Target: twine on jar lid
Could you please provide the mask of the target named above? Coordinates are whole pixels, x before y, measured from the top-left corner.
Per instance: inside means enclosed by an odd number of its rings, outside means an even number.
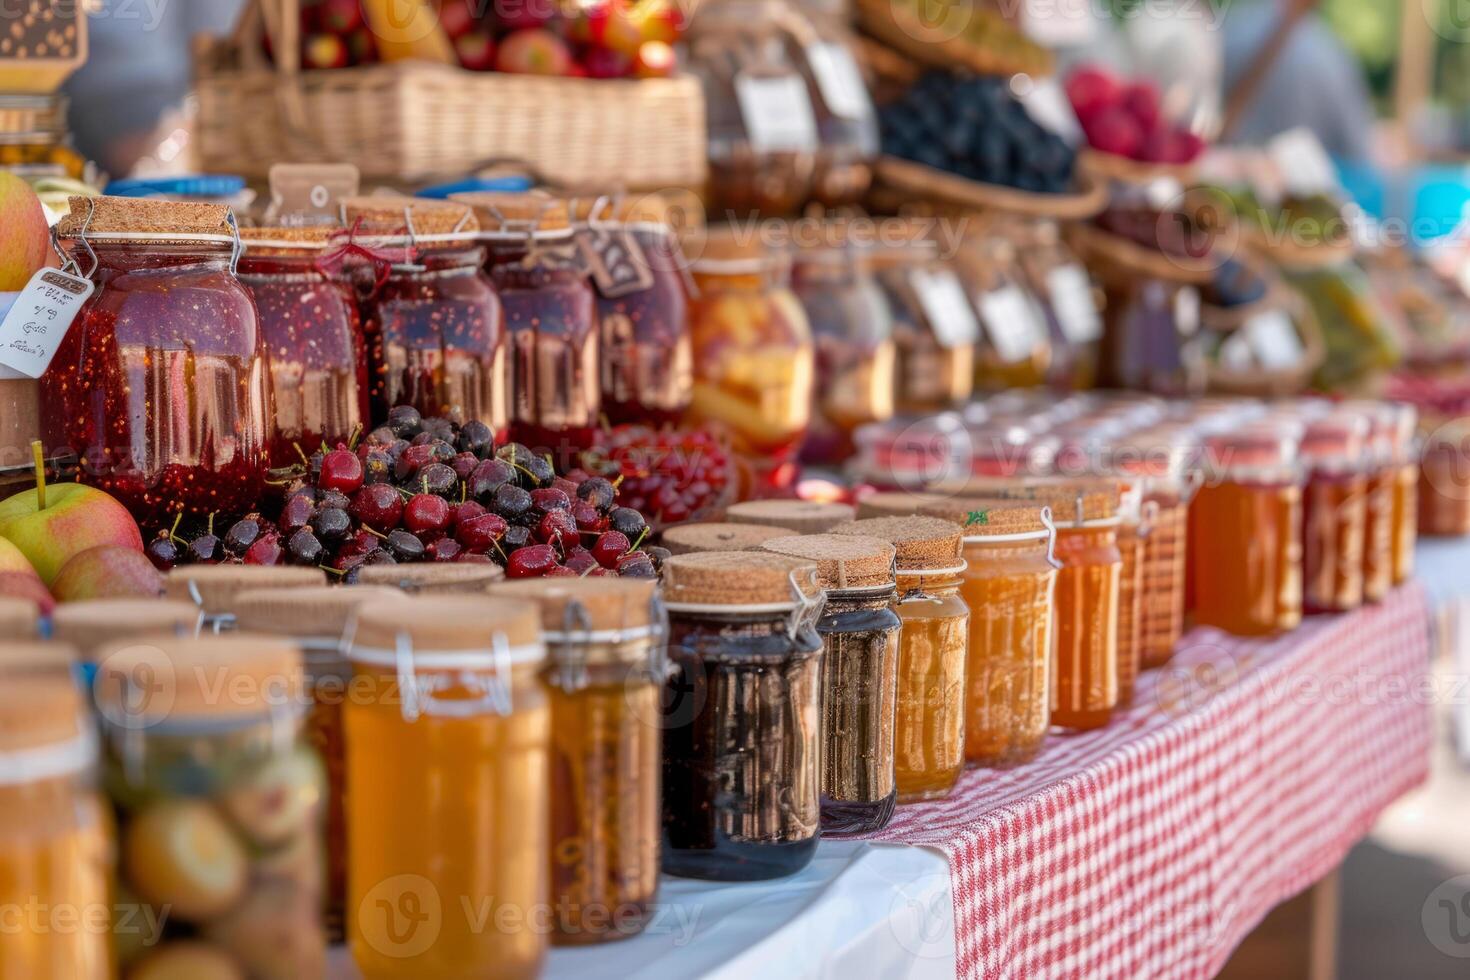
[[[661,539],[662,545],[674,555],[721,551],[747,551],[757,549],[765,541],[773,538],[789,536],[791,529],[770,525],[735,523],[697,523],[673,526],[664,531]]]
[[[58,640],[74,645],[85,660],[92,661],[99,648],[126,638],[142,635],[192,636],[198,633],[203,615],[199,607],[188,601],[164,599],[129,599],[117,598],[68,603],[59,606],[53,616],[53,636]]]
[[[850,505],[838,503],[824,503],[800,500],[761,500],[734,504],[726,510],[726,520],[732,523],[782,527],[801,534],[820,534],[837,525],[854,519],[856,510]]]
[[[567,200],[539,190],[519,193],[495,192],[468,192],[451,195],[450,200],[472,208],[484,237],[566,237],[572,233],[572,210]]]
[[[773,539],[762,544],[763,551],[816,562],[818,578],[825,590],[838,592],[880,589],[894,585],[896,550],[892,544],[878,538],[853,535],[813,534]]]
[[[964,532],[961,526],[941,518],[924,516],[870,518],[834,527],[831,534],[877,538],[894,546],[896,553],[896,565],[899,573],[919,571],[953,571],[957,574],[965,569],[965,563],[961,556]]]
[[[188,566],[172,569],[165,578],[165,594],[167,598],[192,601],[204,614],[214,620],[216,628],[233,620],[233,601],[238,594],[249,589],[270,588],[302,588],[325,585],[325,574],[321,569],[292,566],[229,565],[229,564]]]
[[[369,585],[388,586],[416,595],[480,594],[504,578],[504,571],[499,565],[488,563],[450,563],[424,562],[392,565],[362,566],[358,572],[357,586],[347,586],[348,589]]]
[[[31,600],[17,597],[0,597],[0,636],[17,639],[28,639],[37,636],[40,617],[40,607]]]

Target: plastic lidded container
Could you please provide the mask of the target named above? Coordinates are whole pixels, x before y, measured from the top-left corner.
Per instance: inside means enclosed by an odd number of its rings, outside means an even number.
[[[234,600],[240,593],[253,589],[276,588],[303,588],[326,585],[326,575],[320,569],[294,566],[220,565],[178,566],[165,576],[165,596],[170,599],[192,602],[203,616],[201,629],[217,633],[234,628]]]
[[[821,823],[823,834],[869,833],[880,829],[891,820],[896,802],[894,727],[901,621],[891,607],[896,597],[895,548],[877,538],[829,534],[810,534],[770,540],[761,545],[768,552],[815,562],[827,602],[816,627],[824,646],[822,665],[822,772]]]
[[[899,804],[948,796],[965,766],[964,718],[970,609],[958,592],[967,566],[961,555],[963,528],[941,518],[910,516],[861,520],[832,529],[834,534],[868,536],[889,542],[896,548],[897,596],[894,608],[901,622],[894,734],[895,777]]]
[[[1214,626],[1237,635],[1266,635],[1293,629],[1300,623],[1302,612],[1302,473],[1298,455],[1302,426],[1282,419],[1241,424],[1203,438],[1201,464],[1204,473],[1202,485],[1190,505],[1188,551],[1189,587],[1196,624]]]
[[[388,586],[411,594],[426,595],[480,594],[505,577],[504,570],[498,565],[489,563],[409,563],[361,566],[355,584]]]
[[[473,206],[487,253],[487,269],[504,308],[511,382],[511,439],[538,450],[565,453],[590,446],[601,412],[600,340],[596,301],[587,265],[575,237],[569,201],[540,191],[521,194],[474,193],[456,196],[455,200]]]
[[[1369,418],[1350,411],[1338,411],[1307,422],[1298,454],[1307,477],[1302,494],[1302,528],[1303,610],[1309,613],[1347,611],[1361,606],[1364,596],[1365,531],[1367,519]],[[1385,533],[1381,543],[1383,569],[1388,570],[1390,542],[1386,535],[1390,513],[1381,513],[1375,524]],[[1391,512],[1389,488],[1385,482],[1381,496]]]
[[[825,602],[812,562],[753,552],[713,552],[668,558],[663,564],[663,590],[670,623],[668,654],[674,668],[665,700],[663,770],[663,870],[669,874],[714,880],[747,881],[783,877],[804,869],[815,854],[820,824],[822,642],[814,628]]]
[[[731,505],[726,512],[727,521],[738,524],[754,524],[786,528],[798,534],[823,534],[835,526],[855,519],[855,509],[848,504],[784,499],[776,500],[748,501]]]
[[[497,906],[531,910],[547,900],[548,878],[550,704],[542,676],[546,661],[537,608],[526,602],[467,596],[399,599],[373,603],[360,610],[350,651],[353,692],[343,709],[347,767],[348,910],[369,909],[386,888],[389,902],[458,902],[457,896],[493,896]],[[390,918],[362,913],[348,916],[349,947],[360,971],[371,977],[476,976],[531,978],[540,974],[549,936],[528,911],[489,931],[445,906],[441,926],[428,943]]]
[[[97,287],[60,343],[39,388],[47,449],[71,448],[80,458],[79,479],[114,495],[144,527],[161,525],[168,513],[242,512],[253,506],[262,491],[268,463],[270,397],[266,382],[266,358],[254,302],[234,273],[240,245],[232,214],[224,206],[106,197],[76,197],[55,232],[78,274],[92,280]]]
[[[790,535],[790,529],[778,526],[742,523],[694,523],[673,526],[665,530],[661,537],[661,544],[675,555],[715,551],[756,551],[764,541]]]
[[[97,743],[83,698],[69,669],[72,651],[63,644],[10,644],[0,648],[0,901],[7,909],[80,914],[84,919],[113,906],[109,875],[114,853],[110,815],[96,789]],[[7,977],[59,977],[100,980],[113,976],[115,968],[108,929],[46,927],[45,918],[17,914],[0,949],[0,975]]]
[[[943,518],[963,527],[965,569],[960,592],[971,611],[966,676],[966,763],[994,767],[1017,765],[1036,756],[1050,726],[1054,606],[1057,570],[1053,555],[1057,532],[1048,507],[1037,501],[1002,500],[978,495],[959,495],[921,509],[924,514]]]
[[[322,444],[334,447],[370,427],[366,346],[351,275],[353,267],[363,261],[352,250],[351,238],[336,226],[247,228],[240,232],[244,246],[238,274],[254,300],[266,349],[273,409],[270,449],[272,465],[280,467],[299,459],[297,445],[309,453]]]
[[[668,676],[665,615],[652,580],[573,578],[516,581],[495,588],[494,596],[537,603],[549,654],[545,675],[551,705],[550,900],[555,915],[552,942],[558,945],[584,945],[626,938],[641,932],[654,915],[660,869],[659,837],[662,825],[660,803],[662,697]]]
[[[393,196],[371,196],[344,199],[343,216],[357,243],[370,251],[374,259],[358,268],[362,321],[367,342],[370,396],[373,416],[381,419],[394,405],[411,404],[428,418],[449,414],[463,422],[481,420],[503,439],[507,431],[511,388],[503,309],[494,288],[483,270],[485,251],[479,242],[480,228],[471,209],[462,204]]]
[[[1447,421],[1425,436],[1422,454],[1422,473],[1418,485],[1417,521],[1419,534],[1434,536],[1461,536],[1470,534],[1470,417]]]
[[[99,650],[95,695],[105,737],[106,781],[118,814],[121,895],[170,911],[167,936],[146,955],[151,959],[197,951],[201,958],[224,960],[238,976],[320,976],[325,972],[326,934],[322,920],[321,802],[324,794],[320,764],[301,734],[303,698],[300,650],[292,642],[256,634],[235,633],[227,636],[129,638]]]

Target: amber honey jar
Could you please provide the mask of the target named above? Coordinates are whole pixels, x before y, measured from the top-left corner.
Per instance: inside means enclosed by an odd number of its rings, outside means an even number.
[[[738,524],[753,524],[786,528],[789,532],[799,534],[820,534],[855,518],[855,509],[848,504],[785,499],[775,500],[748,501],[731,505],[726,512],[727,521]]]
[[[1126,708],[1132,704],[1138,676],[1142,669],[1143,643],[1143,593],[1145,569],[1145,543],[1152,529],[1141,502],[1141,489],[1136,487],[1124,492],[1117,538],[1122,563],[1120,567],[1117,636],[1118,708]],[[1148,507],[1150,517],[1157,509]]]
[[[894,730],[895,777],[899,804],[947,797],[964,769],[965,670],[968,647],[970,611],[959,590],[967,564],[961,556],[963,528],[940,518],[911,516],[867,519],[840,526],[832,533],[876,538],[892,544],[896,551],[897,596],[894,608],[901,622]]]
[[[1422,452],[1421,474],[1418,484],[1418,529],[1420,534],[1431,536],[1460,536],[1470,534],[1470,418],[1451,419],[1425,435]]]
[[[1365,535],[1369,505],[1368,437],[1370,430],[1369,419],[1362,415],[1341,410],[1307,422],[1298,454],[1307,476],[1302,493],[1302,530],[1303,610],[1309,613],[1347,611],[1361,606],[1364,597]],[[1391,557],[1388,521],[1391,517],[1391,488],[1386,482],[1374,489],[1374,550],[1380,552],[1378,561],[1386,573]]]
[[[551,781],[549,869],[555,945],[584,945],[626,938],[643,930],[654,914],[660,868],[661,703],[668,672],[664,645],[665,617],[652,580],[575,578],[514,581],[494,589],[497,597],[537,603],[549,654],[545,676],[551,704]]]
[[[756,524],[726,523],[696,523],[673,526],[664,531],[661,537],[661,544],[674,555],[717,551],[721,552],[758,550],[765,541],[790,535],[791,531],[784,527]]]
[[[234,601],[241,593],[254,589],[292,589],[326,585],[326,575],[320,569],[294,566],[220,565],[179,566],[165,575],[165,593],[168,599],[192,602],[200,612],[202,630],[216,633],[233,629],[235,622]]]
[[[1412,575],[1414,550],[1416,543],[1416,492],[1419,474],[1415,443],[1419,415],[1413,406],[1402,403],[1374,402],[1349,402],[1343,408],[1367,415],[1370,425],[1365,464],[1367,469],[1363,569],[1364,600],[1371,602],[1381,601],[1393,585],[1401,583]]]

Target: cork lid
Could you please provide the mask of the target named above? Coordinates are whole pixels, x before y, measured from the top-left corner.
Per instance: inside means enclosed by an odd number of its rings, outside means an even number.
[[[923,515],[937,517],[961,526],[966,540],[979,540],[1017,535],[1045,535],[1049,530],[1043,515],[1045,504],[1033,501],[1010,500],[974,495],[954,495],[924,506],[920,510]]]
[[[399,590],[383,586],[365,586],[347,587],[320,585],[311,587],[251,589],[240,592],[233,601],[237,629],[269,634],[302,638],[340,636],[355,612],[366,603],[394,599],[403,596]]]
[[[284,566],[236,565],[223,564],[177,567],[165,577],[165,594],[167,598],[198,602],[208,616],[233,614],[234,598],[244,590],[266,588],[301,588],[325,585],[325,573],[316,568]]]
[[[761,500],[734,504],[726,510],[726,518],[730,523],[755,524],[780,527],[803,534],[822,533],[839,524],[853,520],[856,513],[852,506],[839,503],[823,503],[799,500]]]
[[[600,223],[649,224],[673,226],[673,207],[668,199],[655,193],[634,195],[585,196],[571,200],[570,204],[573,218],[578,222],[596,221]]]
[[[76,239],[84,228],[87,238],[102,238],[115,233],[185,235],[198,234],[204,241],[216,237],[233,238],[234,234],[229,221],[230,211],[226,205],[195,202],[184,202],[145,198],[72,196],[69,200],[70,212],[57,224],[57,233],[60,238]]]
[[[50,670],[69,671],[78,659],[78,651],[72,644],[58,641],[47,642],[33,640],[0,643],[0,684],[5,683],[5,678],[21,673]]]
[[[58,606],[53,615],[53,634],[54,638],[75,645],[87,660],[100,647],[125,638],[147,634],[176,635],[194,635],[200,620],[199,608],[189,601],[162,599],[126,599],[118,598],[67,603]]]
[[[346,227],[357,225],[365,234],[383,236],[406,236],[410,219],[416,236],[460,234],[473,234],[480,229],[473,210],[463,203],[397,195],[372,195],[345,198],[341,204]]]
[[[490,192],[471,192],[451,195],[452,201],[472,208],[481,230],[488,233],[552,233],[565,231],[571,228],[572,210],[567,200],[542,191],[532,191],[520,193]]]
[[[98,672],[94,686],[99,711],[112,722],[129,727],[253,717],[302,703],[303,677],[301,652],[294,643],[277,637],[246,633],[189,637],[153,635],[135,637],[106,644],[97,651]]]
[[[870,537],[891,543],[896,551],[897,567],[900,572],[953,568],[960,566],[964,529],[959,525],[940,518],[923,516],[887,517],[859,520],[833,528],[831,534]]]
[[[687,229],[682,233],[680,242],[682,254],[689,258],[695,272],[716,275],[723,273],[741,275],[757,274],[770,267],[782,257],[782,252],[769,246],[754,228],[721,226],[715,227],[701,226]]]
[[[487,563],[451,563],[426,562],[391,565],[364,566],[359,570],[357,586],[387,586],[414,594],[481,594],[490,586],[504,578],[504,570],[498,565]]]
[[[792,579],[808,598],[813,598],[822,591],[814,562],[762,552],[708,552],[670,557],[663,562],[662,573],[665,599],[670,606],[774,606],[793,608],[799,604],[793,592]]]
[[[716,551],[744,551],[756,549],[766,540],[790,535],[790,529],[771,525],[731,523],[693,523],[673,526],[662,533],[662,545],[674,555]]]
[[[372,604],[360,610],[352,656],[354,660],[376,658],[364,655],[364,650],[394,652],[400,633],[410,640],[417,656],[459,652],[482,654],[492,650],[496,637],[500,635],[511,648],[524,648],[513,659],[518,663],[542,660],[540,618],[538,606],[524,601],[478,596],[417,596],[406,596]]]
[[[1005,500],[1038,501],[1051,508],[1053,517],[1058,526],[1116,518],[1120,512],[1122,484],[1119,480],[1096,478],[1044,477],[1021,478],[1003,477],[976,477],[966,482],[961,491],[962,495],[973,495]]]
[[[814,534],[772,539],[761,546],[766,551],[816,562],[819,579],[825,589],[838,591],[881,587],[894,584],[895,547],[882,539],[857,535]]]
[[[338,224],[317,224],[304,226],[257,226],[240,229],[240,235],[247,256],[288,256],[298,254],[313,254],[325,250],[328,246],[346,242],[346,230]]]
[[[88,724],[81,694],[70,672],[62,666],[66,661],[63,655],[54,669],[17,669],[7,666],[5,659],[0,656],[0,753],[39,749],[72,741],[84,733]],[[88,760],[80,760],[78,767],[86,765]]]
[[[518,580],[501,584],[491,589],[491,596],[500,599],[533,602],[539,610],[542,629],[548,634],[583,631],[625,631],[650,626],[654,620],[652,601],[656,585],[652,579],[610,578],[543,578]]]
[[[941,495],[930,493],[915,493],[900,491],[872,493],[857,502],[856,518],[860,520],[883,517],[895,517],[912,516],[920,512],[923,506],[943,500]]]
[[[27,599],[16,597],[0,597],[0,635],[6,638],[23,639],[34,637],[37,633],[40,613],[38,605]]]

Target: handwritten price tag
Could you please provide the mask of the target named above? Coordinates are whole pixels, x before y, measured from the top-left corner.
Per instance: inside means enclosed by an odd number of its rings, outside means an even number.
[[[911,281],[924,314],[939,345],[947,349],[973,345],[979,338],[980,329],[975,311],[966,294],[963,286],[951,270],[942,268],[930,270],[920,269],[913,272]]]
[[[55,269],[43,269],[35,273],[0,323],[0,364],[7,378],[38,378],[43,375],[79,311],[94,290],[93,282]]]

